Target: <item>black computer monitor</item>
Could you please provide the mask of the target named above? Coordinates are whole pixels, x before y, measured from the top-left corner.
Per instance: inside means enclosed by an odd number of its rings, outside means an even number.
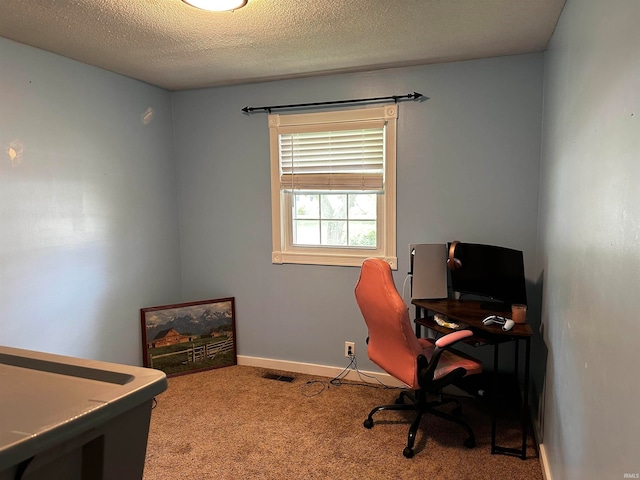
[[[527,304],[523,256],[521,251],[498,246],[467,243],[457,243],[454,255],[460,262],[460,267],[450,273],[450,284],[453,291],[458,292],[462,295],[475,295],[486,301],[482,307],[493,310],[510,310],[512,304]]]

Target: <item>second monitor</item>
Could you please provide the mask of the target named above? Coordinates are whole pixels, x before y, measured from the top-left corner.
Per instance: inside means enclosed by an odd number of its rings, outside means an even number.
[[[447,247],[444,243],[442,244],[410,244],[410,256],[411,262],[412,284],[411,294],[412,299],[440,299],[447,298],[447,271],[446,267]]]

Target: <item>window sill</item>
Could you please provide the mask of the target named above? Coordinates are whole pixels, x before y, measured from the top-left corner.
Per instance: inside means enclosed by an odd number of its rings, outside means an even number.
[[[392,270],[397,270],[397,257],[382,257],[377,255],[372,251],[371,254],[336,254],[334,253],[326,254],[294,253],[288,252],[272,252],[272,264],[299,264],[316,265],[339,266],[347,266],[360,267],[365,259],[373,257],[377,258],[381,258],[391,265]]]

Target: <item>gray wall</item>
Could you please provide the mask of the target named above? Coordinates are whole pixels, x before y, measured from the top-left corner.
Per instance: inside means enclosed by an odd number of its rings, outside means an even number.
[[[0,38],[0,249],[0,344],[130,364],[141,364],[140,307],[179,300],[180,280],[176,189],[172,139],[171,100],[169,93],[133,80]],[[150,122],[142,122],[142,116],[149,107],[156,112]]]
[[[238,345],[240,355],[344,367],[344,340],[355,341],[360,367],[373,369],[365,354],[366,329],[352,294],[359,274],[359,268],[271,264],[271,221],[268,130],[266,114],[244,115],[242,107],[404,94],[417,91],[431,98],[423,103],[407,102],[400,105],[398,128],[398,245],[399,269],[394,278],[400,290],[409,267],[408,244],[414,242],[443,242],[454,240],[496,244],[524,250],[531,283],[535,266],[542,97],[543,55],[535,54],[429,66],[180,92],[173,94],[176,159],[178,169],[183,289],[184,299],[236,296]],[[532,288],[530,299],[535,305],[538,296]]]
[[[639,448],[640,417],[637,412],[640,396],[640,383],[635,362],[640,336],[638,289],[640,282],[640,97],[640,31],[638,25],[640,2],[629,0],[606,2],[568,0],[545,57],[545,89],[539,244],[540,258],[538,273],[544,292],[543,323],[544,339],[548,348],[543,442],[553,480],[623,478],[625,473],[638,475],[640,471]]]

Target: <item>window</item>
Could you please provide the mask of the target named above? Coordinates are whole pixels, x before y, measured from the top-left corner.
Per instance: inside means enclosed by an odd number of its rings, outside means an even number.
[[[303,114],[269,115],[271,171],[273,243],[272,262],[354,266],[359,266],[366,257],[382,257],[397,269],[396,246],[396,231],[395,160],[397,104],[371,108]]]

